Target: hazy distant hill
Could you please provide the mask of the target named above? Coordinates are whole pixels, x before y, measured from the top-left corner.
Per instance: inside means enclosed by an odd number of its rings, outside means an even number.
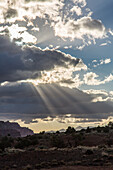
[[[8,121],[7,122],[1,121],[0,122],[0,136],[5,136],[9,135],[13,137],[24,137],[28,135],[33,135],[34,134],[32,130],[28,128],[24,127],[22,127],[17,123],[14,122],[12,123]]]

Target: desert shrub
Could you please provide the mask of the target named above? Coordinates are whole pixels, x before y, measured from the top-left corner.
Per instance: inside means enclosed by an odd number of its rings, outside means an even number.
[[[26,138],[21,138],[21,140],[20,140],[15,144],[15,148],[17,148],[22,149],[31,145],[32,145],[31,140],[30,140]]]
[[[32,166],[28,164],[28,165],[24,167],[24,170],[32,170]]]
[[[107,144],[110,148],[113,143],[113,139],[109,139],[107,140]]]
[[[47,148],[43,145],[39,145],[38,148],[41,149],[45,149]]]
[[[102,148],[106,149],[108,147],[104,144],[102,144],[98,146],[99,149],[103,149]]]
[[[62,161],[59,161],[59,165],[65,165],[65,161],[64,160],[60,160]]]
[[[39,139],[43,139],[43,135],[42,134],[38,134],[37,137]]]
[[[87,126],[86,133],[90,133],[91,131],[92,130],[88,127]]]
[[[81,144],[82,140],[84,140],[85,137],[84,137],[83,133],[79,133],[81,134],[77,134],[73,137],[74,143],[74,145],[75,147]]]
[[[26,147],[32,146],[33,144],[33,146],[39,144],[39,143],[38,139],[36,135],[32,135],[34,136],[29,136],[22,138],[19,137],[16,142],[15,147],[15,148],[19,148],[22,149]]]
[[[34,136],[30,136],[28,139],[30,140],[30,145],[37,145],[39,143],[38,139],[36,135],[32,135]]]
[[[69,126],[66,130],[66,132],[64,133],[69,134],[77,132],[76,131],[74,128]]]
[[[84,153],[87,155],[92,155],[93,153],[93,151],[89,149]]]
[[[41,135],[45,134],[45,131],[43,131],[38,134],[42,134]]]
[[[10,145],[12,145],[14,141],[13,138],[5,136],[6,137],[2,137],[0,141],[0,148],[3,152],[5,148],[10,147],[12,146]]]
[[[36,164],[35,167],[37,169],[43,168],[42,167],[41,162],[40,164]]]
[[[109,133],[109,127],[107,126],[105,126],[103,130],[104,133]]]
[[[113,129],[113,122],[110,121],[108,124],[108,127],[112,129]]]
[[[52,140],[50,142],[52,146],[53,147],[64,148],[65,147],[64,140],[59,136],[53,135],[55,136],[52,136],[50,140]]]
[[[101,133],[102,131],[102,129],[99,125],[96,129],[98,133]]]
[[[80,132],[83,133],[85,132],[85,129],[81,129]]]

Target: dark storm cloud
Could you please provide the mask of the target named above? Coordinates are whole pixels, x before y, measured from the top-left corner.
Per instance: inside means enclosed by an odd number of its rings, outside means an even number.
[[[36,78],[40,76],[40,71],[44,71],[44,70],[48,71],[54,69],[55,66],[61,67],[68,68],[69,65],[73,67],[76,67],[80,60],[65,54],[59,51],[60,52],[53,50],[43,50],[39,48],[35,47],[29,47],[27,46],[22,49],[18,46],[12,42],[7,38],[3,36],[0,36],[0,78],[0,82],[9,81],[13,81],[24,80],[32,78],[32,79]]]
[[[58,85],[54,84],[46,84],[40,85],[35,88],[32,84],[24,83],[10,83],[8,84],[0,87],[0,117],[4,117],[7,119],[16,119],[14,120],[20,119],[26,121],[24,122],[29,122],[37,118],[45,119],[49,116],[54,119],[57,115],[62,121],[62,117],[66,117],[66,114],[71,114],[72,117],[77,118],[91,119],[95,121],[96,120],[108,118],[109,116],[113,116],[113,102],[108,101],[104,102],[92,102],[93,98],[92,96],[77,89],[71,89],[66,87],[62,87]]]

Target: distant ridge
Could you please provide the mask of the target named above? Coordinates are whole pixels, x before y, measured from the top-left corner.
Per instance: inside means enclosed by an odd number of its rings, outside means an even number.
[[[77,126],[75,129],[78,131],[82,129],[87,129],[87,127]],[[93,128],[93,126],[89,126],[89,128]]]
[[[0,121],[0,136],[5,136],[20,137],[24,137],[28,135],[33,135],[34,133],[32,130],[26,127],[21,127],[18,123],[14,122],[8,122],[10,121],[4,122],[5,121]]]
[[[45,132],[47,133],[56,133],[57,131],[61,133],[66,131],[66,129],[61,129],[59,130],[55,131],[53,130]]]
[[[82,126],[78,126],[74,129],[79,130],[83,129],[83,127]]]

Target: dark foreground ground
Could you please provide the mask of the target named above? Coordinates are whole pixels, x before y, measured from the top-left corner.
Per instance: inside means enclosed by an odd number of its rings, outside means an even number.
[[[113,127],[106,126],[104,127],[100,127],[89,129],[78,131],[76,132],[73,128],[69,127],[65,133],[61,133],[57,132],[53,134],[43,132],[31,136],[27,136],[23,138],[19,137],[17,138],[13,138],[9,135],[5,137],[0,137],[0,170],[35,170],[39,169],[44,170],[48,169],[53,170],[113,170]]]
[[[44,169],[57,170],[83,170],[93,170],[109,170],[113,169],[113,149],[112,147],[108,148],[88,147],[81,146],[83,147],[69,148],[58,149],[56,148],[44,149],[40,149],[36,148],[32,151],[28,151],[15,149],[7,149],[7,153],[0,155],[0,169],[3,170],[7,169],[28,170],[32,170],[41,169],[46,170]]]
[[[52,168],[49,170],[113,170],[113,166],[109,167],[111,166],[107,167],[103,167],[97,166],[96,167],[92,166],[85,166],[87,167],[81,166],[69,166],[65,167],[67,166],[61,166],[63,167]],[[44,170],[48,170],[46,169],[41,169]]]

